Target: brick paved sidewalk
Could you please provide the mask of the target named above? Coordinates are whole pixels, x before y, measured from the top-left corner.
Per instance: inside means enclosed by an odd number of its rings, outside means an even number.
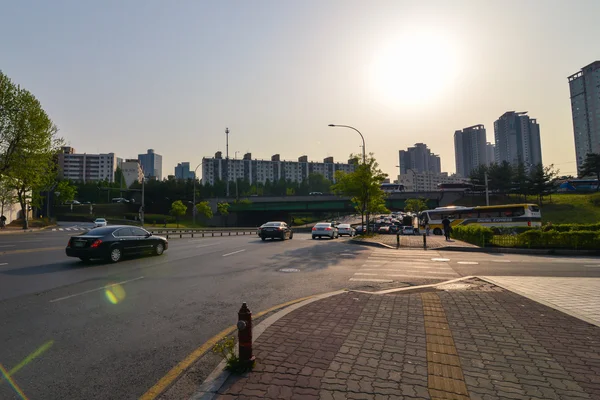
[[[477,246],[455,239],[448,241],[442,236],[430,234],[427,238],[427,249],[437,249],[448,246],[459,247],[477,247]],[[422,235],[400,235],[400,244],[401,248],[416,248],[423,249],[423,239]],[[397,245],[397,240],[396,235],[388,234],[377,234],[372,237],[367,238],[357,237],[353,240],[359,240],[382,243],[395,248]]]
[[[220,392],[219,399],[541,399],[600,399],[600,328],[478,279],[473,279],[438,290],[383,295],[349,292],[314,302],[290,313],[268,328],[255,343],[257,362],[254,371],[242,376],[231,376]]]

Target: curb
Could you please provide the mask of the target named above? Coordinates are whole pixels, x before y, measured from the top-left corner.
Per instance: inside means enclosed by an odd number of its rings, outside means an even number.
[[[209,375],[200,386],[197,392],[188,399],[191,400],[211,400],[218,396],[218,392],[232,373],[224,369],[227,361],[223,360],[217,366]],[[255,327],[253,331],[253,343],[274,323],[291,312],[306,305],[316,301],[340,294],[345,293],[345,289],[314,296],[305,300],[291,305],[264,320]]]
[[[539,249],[517,248],[513,248],[491,247],[487,248],[477,247],[468,247],[446,246],[435,249],[441,251],[454,251],[469,252],[492,253],[522,254],[525,255],[555,255],[578,256],[589,256],[600,255],[600,251],[596,250],[581,250],[559,249]]]
[[[0,235],[18,235],[26,233],[31,233],[38,232],[46,230],[50,228],[54,228],[58,225],[50,225],[45,227],[37,228],[30,228],[25,230],[23,229],[16,230],[0,231]]]
[[[353,244],[366,246],[383,248],[392,249],[396,249],[396,247],[391,246],[378,242],[361,241],[361,240],[352,239],[348,241]]]
[[[552,303],[524,293],[519,290],[512,288],[510,288],[496,281],[493,277],[483,276],[478,276],[476,277],[487,282],[493,284],[506,290],[512,292],[546,306],[559,311],[570,316],[586,322],[592,325],[600,327],[600,323],[594,320],[590,319],[575,312],[567,310],[557,305]]]

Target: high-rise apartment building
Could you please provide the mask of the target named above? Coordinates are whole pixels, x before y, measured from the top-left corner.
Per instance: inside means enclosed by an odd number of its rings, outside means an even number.
[[[207,184],[213,184],[218,180],[228,180],[233,182],[238,179],[245,180],[252,184],[278,181],[282,179],[300,182],[308,178],[309,174],[314,173],[322,174],[326,178],[335,183],[335,172],[339,170],[346,172],[353,172],[356,164],[351,160],[347,163],[335,163],[333,157],[327,157],[322,162],[309,162],[307,156],[300,156],[297,161],[286,161],[281,159],[279,154],[273,155],[270,160],[264,160],[252,159],[251,153],[246,153],[242,159],[224,159],[221,152],[217,152],[213,158],[204,157],[202,163],[202,183]]]
[[[105,181],[114,182],[114,175],[117,165],[117,160],[114,153],[100,154],[96,154],[76,153],[74,148],[69,146],[63,146],[58,156],[59,176],[61,178],[84,183],[88,182]]]
[[[181,162],[183,163],[178,163],[176,167],[175,166],[175,171],[174,178],[180,180],[194,179],[195,175],[194,171],[190,171],[190,163],[188,162]]]
[[[144,177],[142,170],[141,165],[138,159],[127,159],[121,163],[121,168],[122,172],[125,183],[128,188],[135,182],[141,182]]]
[[[450,175],[445,172],[441,173],[425,172],[415,172],[410,170],[405,174],[403,174],[398,177],[398,183],[403,185],[406,192],[420,192],[435,191],[439,190],[439,184],[458,183],[465,183],[468,179],[454,175]]]
[[[437,155],[432,153],[425,143],[417,143],[412,147],[410,147],[406,150],[399,150],[399,158],[400,174],[402,175],[406,174],[409,170],[417,173],[426,172],[437,173],[437,174],[441,173],[441,164],[440,157]]]
[[[495,159],[498,164],[505,161],[515,165],[522,163],[528,168],[542,163],[540,129],[536,119],[530,118],[526,112],[519,112],[509,111],[502,115],[498,120],[494,122],[495,146]]]
[[[573,125],[577,167],[579,172],[588,153],[600,153],[600,61],[595,61],[578,72],[568,77],[570,92]]]
[[[455,131],[454,138],[455,150],[456,172],[460,177],[469,177],[472,171],[481,165],[487,165],[486,138],[486,130],[483,124],[478,124],[464,129]]]
[[[489,143],[486,143],[486,163],[487,165],[491,165],[495,163],[495,145],[491,143],[487,142]]]
[[[146,154],[138,154],[138,160],[140,161],[141,167],[143,171],[146,178],[153,178],[158,180],[162,180],[162,156],[155,153],[153,149],[148,149]]]

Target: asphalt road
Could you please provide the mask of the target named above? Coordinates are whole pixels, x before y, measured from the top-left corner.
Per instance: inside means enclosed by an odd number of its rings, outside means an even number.
[[[257,237],[242,236],[170,240],[170,248],[163,256],[132,259],[116,264],[94,263],[87,265],[64,256],[64,247],[70,235],[77,231],[55,231],[30,234],[0,235],[0,364],[11,373],[12,384],[0,379],[0,399],[19,399],[18,390],[30,399],[131,399],[139,397],[184,357],[215,334],[236,322],[237,311],[244,300],[255,312],[301,297],[345,288],[374,289],[439,281],[467,275],[600,276],[600,258],[570,258],[406,250],[388,250],[351,245],[345,240],[311,240],[309,234],[296,234],[293,240],[261,242]],[[104,287],[113,283],[121,283],[108,293]],[[35,357],[27,357],[42,347]]]

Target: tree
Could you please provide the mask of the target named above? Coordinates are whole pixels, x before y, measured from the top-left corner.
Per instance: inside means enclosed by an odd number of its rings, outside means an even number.
[[[496,192],[503,194],[508,192],[510,190],[513,179],[513,169],[510,163],[504,160],[501,164],[493,164],[489,167],[488,174],[488,186],[491,191]]]
[[[524,164],[520,162],[514,169],[512,177],[512,191],[518,194],[526,197],[529,193],[529,189],[528,172]]]
[[[405,203],[404,211],[416,213],[418,217],[419,216],[421,211],[427,210],[428,208],[427,204],[424,199],[420,198],[416,198],[414,199],[407,199]]]
[[[1,208],[0,215],[4,215],[4,210],[5,206],[11,206],[17,201],[15,192],[13,188],[8,184],[6,177],[3,177],[3,179],[0,179],[0,204]]]
[[[553,165],[545,167],[541,164],[539,164],[531,168],[528,179],[528,184],[530,192],[538,197],[539,204],[541,207],[544,194],[549,193],[554,185],[558,171],[554,171]]]
[[[209,219],[213,217],[213,212],[210,206],[208,201],[204,201],[197,204],[196,203],[196,208],[199,214],[203,215],[207,218]]]
[[[217,210],[220,215],[227,216],[229,213],[230,204],[226,202],[221,202],[217,204]]]
[[[179,223],[180,217],[185,215],[187,211],[187,207],[181,200],[177,200],[172,203],[170,211],[170,214],[176,217],[177,224],[177,228],[179,228]]]
[[[56,168],[55,157],[59,148],[63,141],[56,136],[57,129],[41,106],[40,102],[29,92],[19,88],[16,93],[16,102],[18,109],[16,116],[13,120],[14,124],[7,130],[13,131],[17,139],[8,146],[2,156],[11,187],[16,191],[17,198],[21,208],[24,219],[23,229],[28,229],[28,212],[31,206],[40,206],[35,202],[40,198],[32,196],[34,192],[48,186],[53,182],[56,175]]]
[[[474,190],[478,191],[485,189],[485,174],[488,174],[489,169],[487,165],[482,164],[473,169],[470,175],[469,179],[472,185],[474,185]]]
[[[308,174],[308,188],[309,192],[314,192],[329,193],[332,188],[332,182],[325,178],[323,174],[313,172]]]
[[[374,212],[386,212],[385,203],[386,193],[381,189],[381,185],[384,181],[387,175],[380,170],[377,162],[371,153],[364,164],[357,164],[354,172],[348,173],[341,171],[335,171],[336,183],[331,188],[335,194],[351,197],[357,211],[361,213],[361,219],[364,226],[365,215],[367,223],[367,234],[368,230],[369,215]],[[360,159],[359,155],[351,155],[351,159]]]
[[[71,182],[67,180],[63,180],[58,183],[54,191],[57,195],[57,199],[59,203],[63,203],[67,201],[71,201],[74,200],[77,194],[77,187],[71,184]]]
[[[595,175],[600,183],[600,153],[591,153],[587,154],[583,164],[582,164],[579,176],[580,177],[590,176]],[[600,190],[600,185],[597,185],[597,191]]]

